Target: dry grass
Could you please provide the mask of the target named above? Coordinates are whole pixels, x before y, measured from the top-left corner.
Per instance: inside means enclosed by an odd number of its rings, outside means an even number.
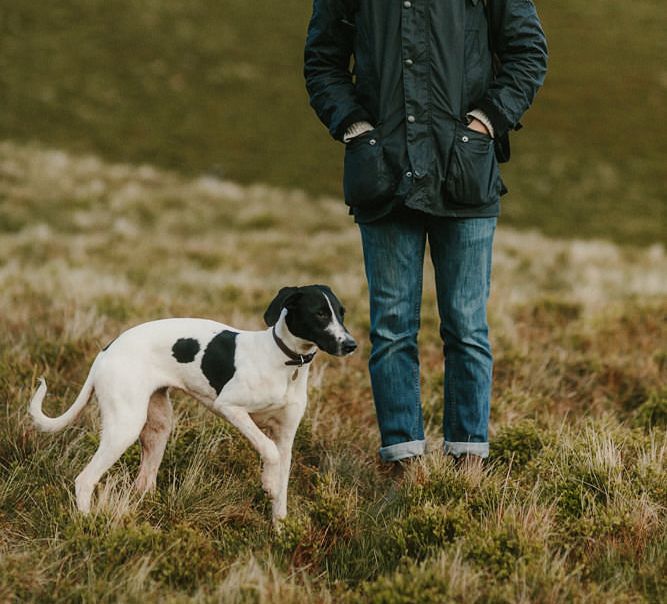
[[[368,310],[357,232],[340,201],[260,186],[245,187],[207,177],[192,180],[146,166],[115,165],[34,146],[0,143],[0,396],[4,417],[0,448],[0,600],[78,601],[381,602],[497,601],[502,602],[657,602],[667,594],[665,428],[667,413],[667,257],[663,247],[631,248],[600,241],[553,240],[536,233],[499,228],[495,250],[495,276],[489,309],[496,358],[495,397],[492,412],[492,464],[481,471],[459,471],[440,453],[442,362],[430,267],[427,271],[421,340],[424,408],[431,454],[412,467],[402,482],[394,480],[376,458],[378,439],[366,370]],[[311,374],[309,411],[297,437],[288,524],[279,537],[272,532],[254,453],[227,424],[177,395],[177,423],[153,494],[139,500],[129,489],[140,455],[135,445],[104,479],[93,515],[83,520],[74,510],[71,482],[96,446],[98,421],[92,404],[75,426],[56,436],[36,434],[24,412],[37,375],[46,374],[51,390],[46,409],[55,414],[70,405],[97,350],[127,326],[165,316],[205,316],[251,329],[260,328],[263,310],[279,286],[312,282],[331,284],[349,308],[349,325],[362,345],[351,359],[318,358]]]

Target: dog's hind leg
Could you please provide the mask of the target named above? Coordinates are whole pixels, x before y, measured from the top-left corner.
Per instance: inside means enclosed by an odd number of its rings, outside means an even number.
[[[118,400],[119,404],[113,405],[110,409],[98,391],[98,397],[102,414],[102,431],[99,446],[92,459],[75,480],[76,500],[78,509],[85,514],[90,511],[92,494],[96,485],[104,473],[120,458],[127,448],[137,440],[146,421],[146,412],[147,400],[133,399],[136,404]]]
[[[140,440],[142,448],[140,469],[135,484],[136,489],[141,493],[154,490],[156,486],[156,480],[159,467],[162,460],[172,425],[173,411],[167,388],[162,388],[151,395],[148,410],[147,419],[140,436]]]

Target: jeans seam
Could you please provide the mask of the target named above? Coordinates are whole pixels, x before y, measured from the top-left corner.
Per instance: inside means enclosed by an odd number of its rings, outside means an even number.
[[[415,344],[417,357],[415,367],[415,374],[413,378],[413,385],[415,396],[416,405],[418,405],[415,416],[417,422],[421,420],[422,426],[423,424],[421,405],[420,376],[419,354],[418,345],[418,336],[420,329],[421,300],[423,288],[423,269],[426,240],[426,227],[423,231],[420,258],[421,256],[420,268],[418,275],[418,284],[417,288],[419,292],[419,296],[415,296],[414,318],[415,322]],[[421,433],[420,426],[414,425],[415,433]]]

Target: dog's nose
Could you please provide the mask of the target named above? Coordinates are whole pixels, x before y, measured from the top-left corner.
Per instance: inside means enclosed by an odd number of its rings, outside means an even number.
[[[345,355],[349,354],[356,350],[357,346],[356,342],[353,340],[347,340],[343,343],[342,348],[342,350]]]

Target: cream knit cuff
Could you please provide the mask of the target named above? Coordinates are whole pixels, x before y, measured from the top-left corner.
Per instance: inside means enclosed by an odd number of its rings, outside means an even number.
[[[369,122],[365,121],[359,121],[361,122],[356,122],[349,126],[345,132],[343,138],[343,142],[346,143],[350,141],[353,138],[373,129],[373,126]]]
[[[479,109],[475,109],[470,111],[465,115],[470,119],[476,119],[482,123],[487,129],[489,133],[491,138],[495,138],[494,135],[494,129],[492,124],[486,113]]]

